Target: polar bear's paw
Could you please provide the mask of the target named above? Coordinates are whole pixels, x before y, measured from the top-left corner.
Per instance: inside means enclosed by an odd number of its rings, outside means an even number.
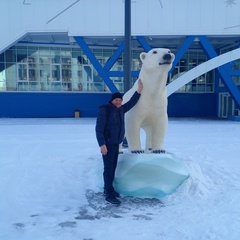
[[[166,151],[162,149],[158,149],[160,150],[153,150],[152,153],[156,153],[159,154],[166,153]]]
[[[132,150],[131,153],[135,154],[139,154],[144,153],[144,150]]]

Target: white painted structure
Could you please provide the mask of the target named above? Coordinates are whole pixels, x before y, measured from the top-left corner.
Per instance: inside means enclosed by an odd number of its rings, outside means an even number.
[[[28,33],[34,33],[39,34],[44,32],[59,33],[66,33],[70,38],[73,36],[122,36],[124,33],[124,0],[1,0],[0,14],[1,18],[0,25],[1,36],[0,41],[0,53],[10,46],[18,41]],[[222,35],[238,35],[240,30],[240,20],[239,15],[240,5],[240,1],[212,0],[132,0],[132,35],[154,36],[155,35],[170,35],[174,36],[187,35],[217,35],[221,38]]]
[[[239,59],[240,53],[240,48],[238,48],[238,49],[230,51],[231,52],[226,53],[207,61],[203,63],[192,69],[186,73],[178,77],[177,81],[174,81],[167,85],[167,92],[168,96],[169,96],[186,84],[205,73],[210,71],[229,62]]]

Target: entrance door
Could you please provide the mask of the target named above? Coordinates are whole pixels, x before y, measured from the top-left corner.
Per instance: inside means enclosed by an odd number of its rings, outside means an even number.
[[[227,118],[229,116],[233,116],[234,114],[234,106],[235,106],[233,101],[229,93],[220,93],[219,96],[219,112],[218,117],[223,118]]]

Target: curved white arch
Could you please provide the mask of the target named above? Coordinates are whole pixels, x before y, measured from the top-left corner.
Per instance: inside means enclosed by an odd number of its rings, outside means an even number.
[[[185,73],[169,84],[167,86],[167,95],[169,96],[180,88],[194,79],[211,70],[227,63],[231,61],[233,61],[240,58],[240,48],[233,50],[224,54],[222,54],[203,63]]]

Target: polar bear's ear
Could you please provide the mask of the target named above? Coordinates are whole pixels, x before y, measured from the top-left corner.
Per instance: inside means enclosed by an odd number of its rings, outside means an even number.
[[[146,53],[144,52],[143,51],[140,55],[141,62],[142,61],[146,58]]]

